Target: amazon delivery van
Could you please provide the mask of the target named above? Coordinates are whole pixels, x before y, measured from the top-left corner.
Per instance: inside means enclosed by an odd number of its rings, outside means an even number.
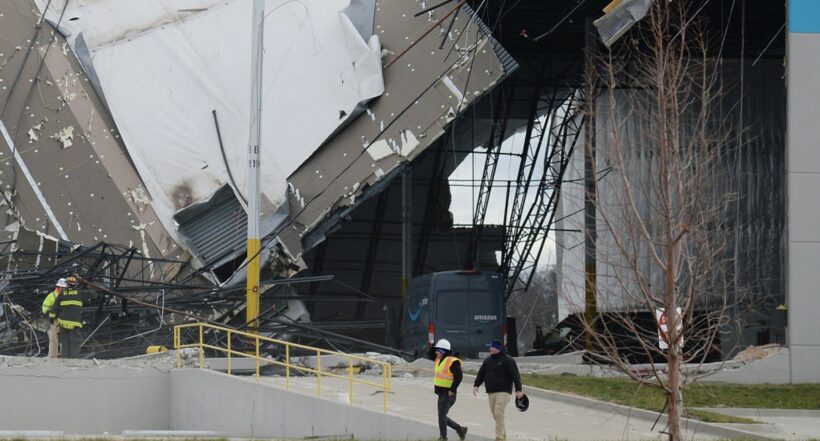
[[[502,277],[497,273],[473,271],[450,271],[429,274],[417,277],[410,281],[407,298],[404,304],[401,328],[403,349],[413,354],[416,358],[424,356],[438,339],[445,338],[462,357],[473,358],[485,358],[488,354],[488,343],[494,340],[503,341],[506,346],[506,306],[504,300]]]

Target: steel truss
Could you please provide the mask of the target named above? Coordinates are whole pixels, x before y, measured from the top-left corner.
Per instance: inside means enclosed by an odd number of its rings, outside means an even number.
[[[207,271],[194,269],[187,262],[147,257],[136,248],[109,244],[101,242],[89,247],[54,241],[44,248],[40,237],[41,246],[35,246],[36,251],[25,250],[16,240],[0,244],[0,261],[6,268],[0,272],[0,354],[36,356],[46,354],[48,320],[41,312],[41,303],[60,277],[79,275],[80,287],[87,297],[83,311],[83,354],[100,358],[112,358],[144,353],[146,347],[155,345],[172,346],[172,326],[185,322],[202,321],[241,329],[248,325],[239,319],[245,306],[244,288],[222,289]],[[286,301],[295,297],[282,297],[282,303],[260,313],[260,323],[265,332],[286,333],[293,338],[314,342],[321,341],[332,347],[363,348],[397,352],[391,349],[349,338],[322,328],[321,324],[289,323],[283,315],[287,310]],[[332,275],[267,282],[271,286],[301,283],[333,283]],[[362,301],[355,289],[344,287],[348,301]]]
[[[493,119],[492,127],[486,147],[486,155],[482,178],[479,186],[472,227],[474,236],[469,248],[469,256],[475,267],[477,262],[478,250],[482,234],[490,197],[495,178],[499,158],[501,154],[502,144],[506,138],[507,130],[512,104],[512,100],[515,94],[515,83],[513,83],[509,91],[507,87],[500,88],[502,97],[497,101],[494,114],[501,117]]]
[[[526,290],[535,274],[536,267],[541,257],[545,243],[550,233],[561,191],[563,177],[581,132],[583,119],[580,115],[583,97],[580,89],[576,89],[544,118],[534,114],[528,130],[528,138],[522,158],[518,184],[509,220],[510,229],[505,246],[506,252],[502,266],[505,279],[505,299],[517,292]],[[532,177],[535,163],[544,142],[547,150],[543,153],[543,166],[537,189],[525,214],[523,209]],[[532,142],[537,136],[537,144],[533,150]],[[527,176],[526,183],[520,178]]]

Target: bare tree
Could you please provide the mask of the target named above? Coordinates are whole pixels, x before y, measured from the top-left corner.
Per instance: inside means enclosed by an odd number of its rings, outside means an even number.
[[[520,292],[509,300],[507,307],[507,315],[519,318],[517,322],[518,345],[522,356],[528,350],[533,348],[537,327],[551,327],[556,324],[557,310],[557,281],[555,269],[551,267],[538,268],[527,290]]]
[[[684,372],[685,364],[701,364],[718,349],[720,329],[727,322],[729,305],[736,301],[730,282],[731,254],[727,251],[726,214],[734,195],[727,184],[731,150],[737,148],[732,122],[722,119],[718,110],[723,96],[718,64],[710,53],[710,42],[686,2],[655,1],[644,21],[610,50],[590,58],[594,61],[587,82],[587,116],[593,125],[587,149],[596,148],[598,169],[611,170],[606,176],[599,176],[595,183],[597,230],[589,240],[597,240],[596,313],[580,315],[597,361],[608,364],[639,383],[665,391],[668,408],[668,437],[673,441],[682,440],[683,387],[698,377]],[[635,361],[646,361],[650,368],[642,370],[634,368]],[[579,304],[579,310],[590,310],[589,299]]]

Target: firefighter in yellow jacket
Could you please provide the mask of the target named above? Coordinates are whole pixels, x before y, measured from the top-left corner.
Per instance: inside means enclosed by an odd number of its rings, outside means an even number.
[[[55,306],[52,311],[56,312],[58,324],[60,328],[59,336],[61,349],[60,354],[61,358],[75,358],[79,356],[80,350],[80,332],[83,325],[82,320],[83,298],[77,284],[77,280],[73,277],[69,277],[66,281],[68,286],[59,296]]]
[[[461,360],[452,354],[449,340],[441,339],[434,345],[435,355],[434,391],[438,396],[438,420],[441,440],[447,440],[447,427],[451,428],[457,432],[460,440],[465,440],[468,428],[460,425],[447,416],[450,409],[455,403],[457,390],[463,378],[463,373],[461,367]]]
[[[48,316],[50,321],[50,326],[48,331],[49,345],[48,358],[59,358],[59,334],[60,328],[57,321],[57,316],[55,304],[58,300],[61,294],[68,286],[66,279],[60,278],[57,282],[54,290],[48,294],[42,304],[42,310],[43,314]]]

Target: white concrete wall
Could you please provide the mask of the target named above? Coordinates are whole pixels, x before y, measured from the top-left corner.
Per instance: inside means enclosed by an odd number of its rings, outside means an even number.
[[[173,369],[173,357],[162,359],[96,361],[90,360],[51,360],[43,358],[0,357],[0,431],[62,431],[69,435],[119,434],[126,430],[200,430],[213,431],[232,437],[277,438],[299,438],[309,436],[354,436],[358,439],[420,439],[438,431],[434,421],[427,423],[381,412],[377,409],[359,407],[280,389],[271,385],[257,383],[253,377],[237,377],[205,369]]]
[[[744,384],[788,384],[791,382],[790,371],[790,352],[788,348],[785,348],[779,352],[766,358],[752,362],[736,368],[721,370],[700,380],[702,382],[714,382]]]
[[[167,371],[156,367],[140,366],[114,366],[109,361],[98,365],[91,360],[76,360],[61,362],[40,358],[0,357],[0,430],[60,430],[68,434],[101,434],[105,432],[118,434],[124,430],[165,429],[169,427],[169,379]]]
[[[791,379],[793,383],[820,382],[820,322],[817,317],[820,306],[820,218],[820,147],[820,79],[820,3],[815,0],[789,0],[789,31],[787,47],[788,73],[787,208],[788,227],[787,286],[788,328],[788,342],[790,347]]]
[[[232,437],[271,438],[298,438],[312,436],[353,436],[357,439],[418,439],[426,434],[436,433],[437,429],[420,422],[381,412],[287,391],[269,385],[259,384],[252,378],[233,377],[208,370],[192,369],[183,369],[171,371],[171,430],[206,430],[220,432]]]

